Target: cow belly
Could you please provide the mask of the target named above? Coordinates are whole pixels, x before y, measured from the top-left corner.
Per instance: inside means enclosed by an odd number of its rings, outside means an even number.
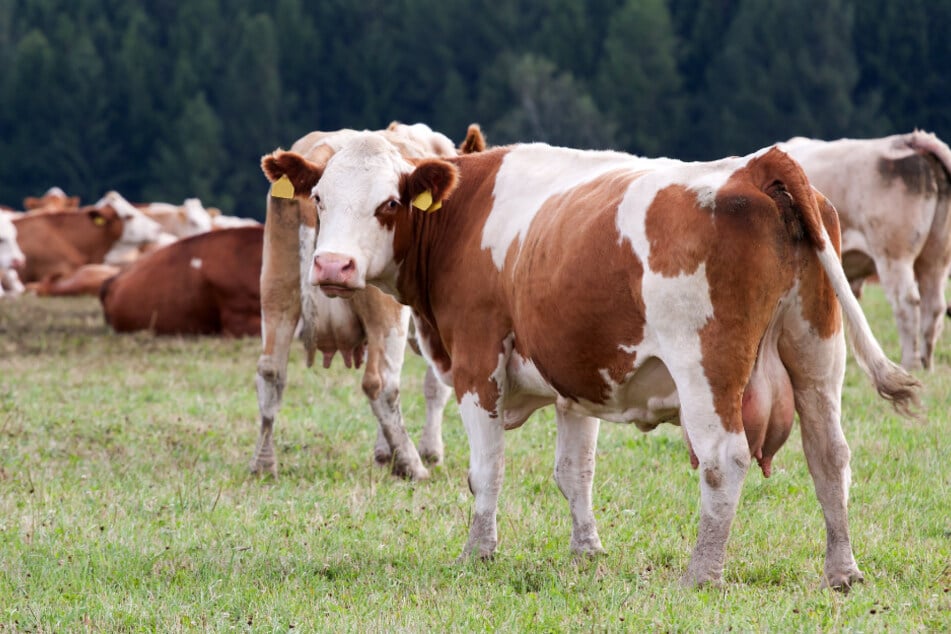
[[[649,431],[664,422],[679,424],[680,401],[674,382],[666,366],[657,357],[650,357],[634,371],[623,383],[612,385],[609,397],[603,402],[596,403],[585,399],[571,399],[557,394],[556,390],[547,382],[533,363],[524,359],[516,353],[512,355],[506,372],[511,384],[507,388],[504,404],[506,429],[518,426],[537,408],[557,401],[560,407],[576,413],[618,423],[634,423],[641,431]]]

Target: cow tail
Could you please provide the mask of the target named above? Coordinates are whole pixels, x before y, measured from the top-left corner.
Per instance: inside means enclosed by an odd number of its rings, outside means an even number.
[[[887,358],[875,337],[845,275],[837,248],[826,228],[820,210],[820,202],[801,167],[787,155],[774,147],[765,156],[777,151],[776,164],[781,165],[781,179],[771,176],[777,172],[764,171],[768,177],[760,176],[763,191],[774,198],[792,239],[807,243],[816,254],[831,284],[843,311],[847,338],[857,363],[871,380],[879,394],[891,403],[899,414],[916,419],[921,406],[919,394],[921,383],[901,367]]]
[[[922,384],[904,369],[887,358],[871,330],[862,308],[852,292],[839,258],[825,229],[821,227],[824,239],[822,245],[815,247],[821,265],[832,285],[843,311],[844,319],[847,324],[846,334],[855,359],[860,367],[872,381],[879,395],[888,400],[901,415],[911,418],[920,418],[921,404],[919,394]]]
[[[920,130],[917,130],[904,136],[905,144],[911,149],[921,154],[930,154],[936,158],[943,168],[947,178],[951,181],[951,148],[932,133],[928,133]]]

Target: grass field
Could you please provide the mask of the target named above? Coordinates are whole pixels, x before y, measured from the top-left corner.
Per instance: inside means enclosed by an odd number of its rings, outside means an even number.
[[[729,545],[723,589],[684,590],[679,585],[696,534],[699,490],[678,428],[669,426],[644,435],[631,426],[602,424],[595,484],[595,511],[607,556],[575,561],[569,553],[570,516],[553,480],[554,424],[550,411],[537,414],[522,428],[507,434],[506,478],[500,505],[499,552],[492,562],[453,563],[465,543],[471,500],[466,483],[467,444],[454,404],[446,411],[446,463],[419,485],[392,478],[371,460],[376,423],[359,389],[360,375],[343,369],[338,358],[331,371],[304,369],[301,350],[295,348],[276,434],[281,476],[259,479],[247,473],[258,425],[253,380],[259,341],[114,335],[104,325],[95,299],[24,299],[0,302],[0,632],[230,631],[294,632],[755,631],[951,631],[951,332],[940,343],[934,373],[922,374],[929,419],[924,423],[901,420],[876,395],[850,359],[844,397],[844,428],[852,449],[851,523],[855,553],[867,581],[847,595],[819,590],[824,551],[824,525],[796,431],[776,458],[772,478],[750,470]],[[415,438],[421,428],[423,363],[413,356],[404,371],[403,408]],[[894,325],[879,288],[872,287],[862,302],[889,356],[899,358]]]

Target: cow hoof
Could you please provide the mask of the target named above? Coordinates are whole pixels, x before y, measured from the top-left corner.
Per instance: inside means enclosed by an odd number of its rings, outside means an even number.
[[[442,464],[443,460],[443,452],[440,448],[439,450],[421,447],[419,451],[421,459],[426,463],[433,466]]]
[[[722,577],[705,574],[699,574],[688,570],[680,579],[681,586],[691,589],[695,589],[703,587],[721,588],[724,585]]]
[[[417,467],[399,463],[394,460],[391,473],[395,476],[414,481],[420,481],[427,480],[430,476],[429,470],[422,466],[421,464]]]
[[[249,466],[251,474],[257,476],[264,476],[269,475],[276,478],[277,476],[277,465],[276,461],[263,461],[253,460]]]
[[[823,578],[820,588],[829,588],[846,594],[850,591],[853,584],[864,582],[864,575],[856,568],[845,572],[837,573],[826,573]]]
[[[393,458],[392,453],[387,449],[385,450],[378,448],[374,452],[374,459],[377,464],[381,466],[386,466],[390,464]]]
[[[601,546],[600,542],[593,544],[586,544],[582,545],[572,544],[571,549],[572,554],[580,558],[586,557],[589,558],[595,558],[606,554],[606,550]]]

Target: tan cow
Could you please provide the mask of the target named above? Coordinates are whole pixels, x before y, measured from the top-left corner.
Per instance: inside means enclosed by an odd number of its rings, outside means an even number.
[[[420,455],[431,463],[439,464],[443,458],[442,415],[450,391],[428,370],[423,384],[428,413],[417,451],[406,431],[399,403],[400,376],[409,326],[409,312],[374,288],[346,300],[326,298],[299,273],[308,271],[317,229],[316,211],[313,201],[275,196],[272,188],[266,216],[264,255],[261,276],[263,327],[263,352],[258,362],[256,382],[261,421],[260,432],[251,464],[252,472],[277,474],[277,463],[273,439],[273,424],[283,395],[290,345],[300,321],[302,325],[301,335],[307,355],[307,367],[311,366],[318,351],[322,354],[324,368],[339,351],[347,367],[357,366],[366,358],[362,387],[379,422],[374,454],[376,462],[391,465],[392,473],[417,480],[429,477]],[[435,156],[434,148],[456,154],[450,140],[421,124],[408,128],[376,132],[397,145],[405,156]],[[333,132],[314,131],[295,142],[291,149],[319,162],[325,162],[345,140],[359,133],[350,129]],[[465,142],[466,152],[485,146],[477,126],[472,126]]]
[[[26,197],[23,201],[24,209],[31,213],[47,213],[70,210],[77,210],[80,205],[80,196],[67,196],[61,188],[57,187],[52,187],[40,197]]]
[[[875,139],[842,139],[830,142],[800,138],[793,139],[781,146],[801,164],[813,185],[830,198],[839,213],[842,225],[843,263],[854,292],[859,295],[864,279],[877,274],[896,318],[902,350],[902,365],[908,368],[931,367],[935,346],[941,332],[946,309],[945,288],[951,266],[951,149],[931,133],[916,132]]]
[[[107,204],[101,203],[97,205],[84,207],[77,211],[67,211],[36,215],[27,214],[14,220],[18,233],[20,245],[26,256],[26,263],[21,271],[23,283],[36,282],[49,278],[68,277],[83,265],[101,263],[117,244],[137,245],[156,238],[160,229],[155,223],[142,217],[130,215]]]
[[[854,355],[880,392],[905,412],[916,404],[919,383],[884,356],[850,290],[839,259],[839,228],[834,208],[813,191],[800,167],[778,148],[708,163],[653,161],[613,152],[588,152],[535,144],[506,147],[449,159],[409,159],[376,134],[353,137],[326,162],[315,163],[293,152],[276,152],[262,163],[271,181],[288,176],[298,197],[319,200],[320,229],[308,277],[330,296],[347,297],[372,283],[413,308],[422,350],[444,379],[453,385],[470,444],[469,486],[476,499],[464,556],[490,557],[497,547],[497,505],[504,473],[504,430],[520,427],[535,409],[556,405],[555,480],[568,501],[572,517],[571,550],[585,554],[603,551],[591,506],[599,419],[634,423],[645,432],[664,422],[681,423],[700,474],[700,521],[697,541],[683,581],[689,585],[721,581],[728,537],[746,473],[754,457],[768,475],[771,459],[785,441],[798,412],[803,445],[828,530],[824,583],[842,589],[863,578],[851,550],[847,517],[850,454],[839,419],[846,358],[842,313],[849,323]]]
[[[259,281],[263,240],[263,227],[248,227],[198,234],[175,242],[136,261],[121,273],[103,282],[99,295],[106,322],[117,332],[148,330],[161,335],[219,334],[236,337],[258,335],[261,331],[261,310]]]

